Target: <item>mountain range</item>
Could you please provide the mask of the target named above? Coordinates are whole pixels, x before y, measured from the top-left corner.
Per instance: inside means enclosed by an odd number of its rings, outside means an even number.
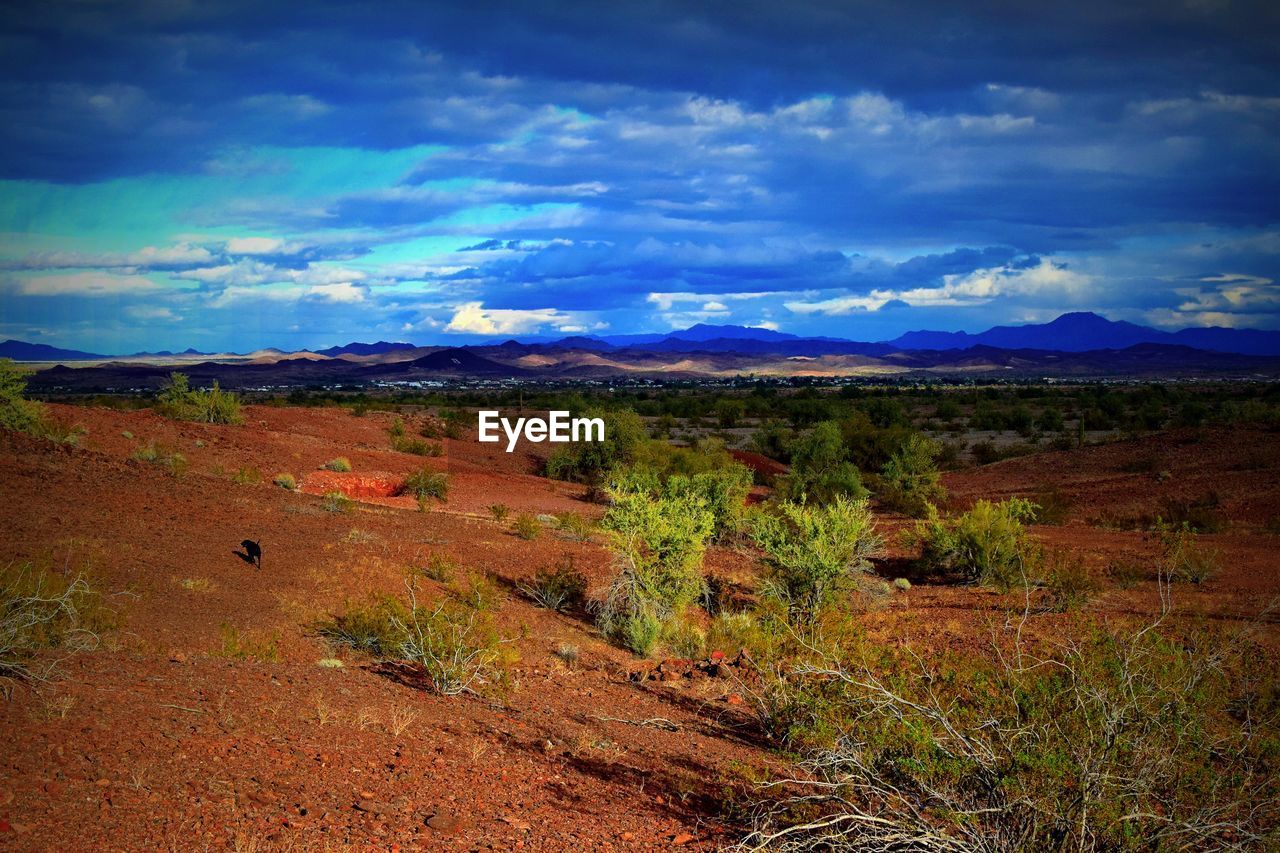
[[[890,341],[864,342],[828,337],[803,337],[770,329],[729,325],[698,324],[686,329],[667,333],[600,336],[574,336],[548,341],[544,339],[524,342],[581,350],[637,349],[658,352],[714,352],[800,356],[835,355],[885,355],[898,351],[968,349],[977,346],[1079,353],[1095,350],[1119,350],[1139,344],[1164,344],[1215,352],[1265,356],[1280,355],[1280,331],[1207,327],[1168,332],[1123,321],[1112,321],[1091,312],[1065,313],[1049,323],[994,327],[976,334],[925,330],[908,332]],[[110,356],[12,340],[0,342],[0,358],[37,362],[109,360]],[[355,342],[307,352],[330,358],[347,357],[367,359],[404,351],[429,349],[406,342],[379,341],[374,343]],[[191,349],[181,352],[136,353],[122,358],[176,357],[189,358],[207,356],[221,361],[221,357]],[[271,348],[247,354],[224,354],[228,358],[257,358],[282,352]]]
[[[191,350],[176,355],[148,354],[117,358],[10,340],[0,344],[0,356],[54,365],[31,376],[32,389],[45,392],[130,391],[158,388],[176,368],[199,384],[217,380],[230,389],[430,382],[446,379],[542,379],[552,381],[627,377],[648,380],[746,377],[810,377],[1124,377],[1150,379],[1174,377],[1280,377],[1280,332],[1210,329],[1165,332],[1076,312],[1039,325],[996,327],[981,333],[918,331],[885,342],[861,342],[830,338],[806,338],[765,329],[704,325],[663,335],[579,336],[529,342],[516,340],[456,347],[415,345],[405,342],[354,342],[313,352],[266,349],[247,354],[208,355]]]

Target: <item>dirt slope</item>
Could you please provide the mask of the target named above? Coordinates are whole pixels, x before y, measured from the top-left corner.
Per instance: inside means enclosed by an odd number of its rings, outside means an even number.
[[[585,614],[561,615],[532,607],[514,588],[521,579],[568,553],[598,586],[609,572],[609,555],[600,542],[569,542],[548,529],[534,542],[516,538],[487,512],[494,502],[532,513],[600,513],[575,486],[538,478],[540,446],[511,455],[468,438],[446,442],[445,457],[424,460],[388,448],[388,415],[353,416],[342,410],[250,407],[242,427],[180,424],[140,412],[55,407],[88,428],[83,448],[70,449],[0,433],[5,472],[0,488],[8,513],[2,558],[90,572],[123,621],[97,651],[71,659],[58,682],[0,701],[0,848],[175,849],[523,847],[550,850],[720,845],[736,828],[719,823],[726,783],[742,797],[749,776],[783,763],[762,745],[727,679],[631,683],[632,657],[600,640]],[[1213,622],[1249,618],[1280,591],[1275,537],[1261,528],[1279,509],[1276,435],[1212,435],[1194,444],[1177,434],[1132,443],[1033,456],[946,476],[957,503],[1058,488],[1071,504],[1066,525],[1036,529],[1048,547],[1077,551],[1098,568],[1121,559],[1151,564],[1155,544],[1138,532],[1090,527],[1092,517],[1144,512],[1161,498],[1215,489],[1234,527],[1205,539],[1221,551],[1225,571],[1202,587],[1177,589],[1181,612]],[[331,653],[312,631],[315,621],[371,594],[401,592],[405,568],[437,552],[491,578],[504,593],[496,618],[520,656],[506,704],[435,696],[401,683],[352,655],[339,670],[316,664]],[[992,592],[919,583],[910,592],[870,606],[865,618],[870,633],[889,642],[909,637],[934,647],[974,648],[1011,603]],[[391,483],[424,465],[450,473],[449,501],[422,513],[405,497],[361,502],[347,515],[325,512],[319,495],[288,492],[269,484],[276,471],[308,476],[337,455],[350,458],[357,477],[380,473]],[[1158,601],[1153,573],[1129,589],[1110,588],[1089,607],[1110,617],[1149,615]],[[890,549],[877,568],[886,578],[910,573],[910,553],[897,536],[907,522],[886,515],[881,525]],[[747,584],[755,566],[749,553],[716,548],[707,557],[711,572]],[[130,456],[153,440],[185,455],[189,464],[182,478]],[[228,658],[223,645],[233,629],[244,646],[277,648],[276,662]],[[232,554],[243,537],[261,540],[265,564],[259,572]],[[237,485],[230,475],[248,465],[260,470],[267,484]],[[571,670],[552,654],[564,642],[580,648],[580,663]],[[609,718],[670,720],[678,731],[622,723]],[[1036,630],[1051,632],[1071,615],[1045,615]]]

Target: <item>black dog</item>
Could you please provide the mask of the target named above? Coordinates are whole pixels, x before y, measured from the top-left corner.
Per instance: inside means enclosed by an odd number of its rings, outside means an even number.
[[[258,542],[246,539],[241,542],[241,546],[244,550],[248,562],[255,564],[258,569],[261,569],[262,561],[262,550]]]

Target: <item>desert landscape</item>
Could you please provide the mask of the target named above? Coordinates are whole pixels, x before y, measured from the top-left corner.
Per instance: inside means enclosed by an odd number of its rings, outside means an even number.
[[[981,501],[1038,500],[1025,528],[1040,574],[1017,583],[934,573],[906,533],[918,525],[877,479],[868,508],[878,545],[823,604],[817,622],[789,621],[765,583],[768,546],[748,531],[783,502],[813,425],[793,430],[791,466],[765,456],[783,422],[750,416],[757,404],[803,411],[793,392],[646,393],[649,411],[695,408],[692,417],[645,416],[642,456],[728,454],[755,473],[740,509],[746,525],[710,539],[695,571],[704,591],[644,648],[603,626],[599,607],[628,553],[597,484],[548,477],[550,446],[524,443],[514,454],[475,440],[474,417],[464,408],[365,398],[342,405],[247,404],[230,424],[181,420],[154,399],[124,406],[46,404],[40,413],[58,432],[3,431],[6,583],[32,571],[50,578],[49,590],[87,584],[74,631],[69,627],[6,671],[0,721],[8,747],[0,780],[0,827],[6,849],[574,849],[758,846],[769,832],[809,812],[775,816],[777,803],[820,774],[802,760],[825,741],[820,708],[783,710],[768,678],[803,657],[733,620],[817,625],[882,650],[909,649],[923,661],[989,658],[1013,636],[1042,650],[1084,635],[1085,625],[1142,626],[1160,617],[1163,634],[1199,644],[1214,636],[1247,650],[1266,675],[1254,720],[1258,737],[1275,739],[1280,451],[1273,386],[1191,387],[1151,408],[1151,385],[1057,390],[987,387],[926,390],[881,388],[799,394],[862,426],[864,439],[889,435],[865,414],[895,425],[898,441],[925,426],[968,446],[975,435],[1011,457],[983,464],[955,451],[929,497],[952,519]],[[467,648],[486,650],[471,679],[445,687],[431,661],[373,643],[358,621],[379,600],[406,600],[408,585],[424,612],[449,600],[468,610]],[[1063,392],[1070,399],[1118,399],[1120,420],[1145,407],[1147,422],[1077,436],[1070,412],[1057,431],[975,431],[981,418],[1026,407],[1036,422]],[[1277,806],[1273,757],[1264,747],[1252,768],[1256,810],[1186,836],[1198,846],[1267,846]],[[1155,518],[1175,514],[1211,564],[1203,577],[1181,578]],[[425,469],[447,484],[438,497],[406,493],[405,484]],[[550,583],[565,566],[583,585],[552,602]],[[260,569],[240,552],[243,539],[261,544]],[[1043,575],[1044,554],[1076,574]]]
[[[1155,853],[1280,850],[1280,3],[1264,0],[1001,2],[786,0],[600,2],[15,0],[0,10],[0,851],[727,851],[731,853]]]

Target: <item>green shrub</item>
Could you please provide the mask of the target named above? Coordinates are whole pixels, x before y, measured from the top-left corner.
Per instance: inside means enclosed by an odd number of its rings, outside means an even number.
[[[344,457],[337,457],[325,463],[324,468],[334,472],[347,473],[352,471],[352,466],[348,458]]]
[[[688,476],[676,475],[667,480],[666,489],[672,495],[699,498],[711,513],[713,521],[713,537],[721,540],[741,532],[744,515],[745,503],[753,481],[752,470],[736,462],[730,462],[716,469]]]
[[[646,654],[661,631],[663,623],[698,600],[703,591],[702,562],[705,547],[713,531],[714,517],[700,497],[684,494],[651,495],[638,492],[612,492],[612,503],[601,525],[609,532],[611,547],[615,555],[616,572],[596,615],[603,633],[618,640],[637,653]]]
[[[625,648],[642,657],[648,657],[662,634],[662,621],[652,614],[641,612],[622,616],[620,621],[610,622],[610,634]]]
[[[575,541],[589,541],[593,531],[593,526],[590,520],[575,512],[566,512],[556,515],[557,529],[565,538]]]
[[[561,562],[553,567],[547,567],[539,570],[529,579],[518,584],[518,589],[540,606],[553,610],[560,611],[581,603],[586,593],[587,579],[580,571],[575,568],[572,556],[566,555]]]
[[[183,454],[173,451],[166,446],[152,441],[136,450],[132,455],[133,459],[155,465],[164,468],[175,477],[180,477],[186,472],[188,465],[187,459]]]
[[[440,442],[404,437],[392,437],[392,448],[398,452],[427,457],[440,457],[443,453],[443,448]]]
[[[434,471],[429,468],[425,467],[408,476],[397,492],[402,495],[411,495],[421,503],[430,497],[442,501],[447,500],[448,484],[448,477],[446,473]]]
[[[451,583],[458,569],[458,565],[455,559],[445,554],[434,553],[429,555],[423,564],[415,569],[420,574],[432,580],[442,583]]]
[[[317,627],[318,633],[332,642],[343,644],[383,659],[400,660],[416,665],[426,687],[441,695],[484,692],[505,686],[510,658],[488,615],[462,598],[448,595],[432,605],[419,605],[415,584],[411,581],[406,584],[408,591],[408,603],[389,597],[376,599],[364,607],[348,608],[346,612]]]
[[[540,523],[537,518],[527,513],[519,513],[513,523],[513,532],[520,538],[524,540],[535,540],[540,536],[542,528]]]
[[[97,645],[99,632],[107,626],[100,600],[84,576],[66,577],[28,564],[9,564],[0,569],[0,695],[8,697],[18,681],[45,681],[54,675],[60,659],[40,655],[44,649],[57,649],[67,652],[87,651]]]
[[[46,419],[44,408],[41,404],[25,399],[28,376],[27,372],[17,367],[11,359],[0,359],[0,428],[34,434],[40,434]]]
[[[893,580],[893,587],[900,592],[908,592],[913,587],[907,578],[900,577]]]
[[[632,410],[588,411],[582,416],[603,419],[604,427],[604,441],[583,441],[559,446],[546,460],[546,474],[550,479],[569,480],[591,484],[600,482],[616,466],[634,461],[634,456],[638,448],[647,441],[647,435],[642,419]]]
[[[206,390],[190,389],[187,375],[176,372],[171,374],[169,382],[159,393],[157,408],[160,413],[173,419],[218,424],[237,424],[243,421],[240,402],[236,394],[222,391],[215,379],[211,388]]]
[[[255,485],[261,483],[262,479],[262,474],[256,467],[248,466],[242,466],[232,477],[233,482],[239,485]]]
[[[662,628],[660,639],[677,659],[698,659],[705,656],[707,649],[707,633],[687,618],[676,617],[667,621]]]
[[[490,505],[489,509],[492,516],[495,521],[501,523],[507,518],[510,512],[510,508],[506,505],[501,503]]]
[[[24,398],[29,375],[9,359],[0,358],[0,429],[19,431],[62,444],[77,445],[85,430],[80,426],[69,427],[51,418],[43,404]]]
[[[327,493],[323,496],[321,506],[326,511],[334,513],[348,513],[353,507],[355,502],[340,491],[332,491]]]
[[[779,503],[776,512],[761,514],[752,525],[752,537],[765,554],[766,568],[762,592],[782,604],[792,624],[810,624],[821,610],[831,604],[838,592],[857,575],[871,570],[870,558],[880,550],[881,541],[874,531],[874,520],[865,500],[850,500],[837,495],[828,506],[816,507],[788,502]]]
[[[927,514],[928,506],[943,499],[947,493],[940,481],[940,474],[935,462],[942,449],[939,443],[918,433],[913,433],[898,451],[893,454],[882,470],[880,498],[887,507],[913,517],[921,517]]]
[[[943,520],[931,505],[928,519],[917,524],[913,536],[923,550],[919,563],[922,569],[930,574],[955,576],[966,582],[988,584],[1004,589],[1024,584],[1034,576],[1037,557],[1023,526],[1023,522],[1033,518],[1036,506],[1028,501],[1014,498],[1000,503],[978,500],[972,509],[949,522]]]
[[[288,490],[293,491],[298,488],[296,479],[292,474],[286,473],[278,473],[273,479],[273,483],[279,487]]]
[[[317,634],[335,644],[343,645],[378,658],[390,658],[395,656],[403,639],[403,635],[396,626],[403,623],[407,615],[405,606],[392,595],[372,598],[366,605],[355,607],[347,606],[344,613],[318,625]]]
[[[839,424],[833,420],[818,424],[813,430],[797,439],[791,448],[791,471],[779,480],[778,487],[779,496],[791,502],[825,504],[841,497],[852,500],[859,500],[867,496],[858,468],[848,460]]]

